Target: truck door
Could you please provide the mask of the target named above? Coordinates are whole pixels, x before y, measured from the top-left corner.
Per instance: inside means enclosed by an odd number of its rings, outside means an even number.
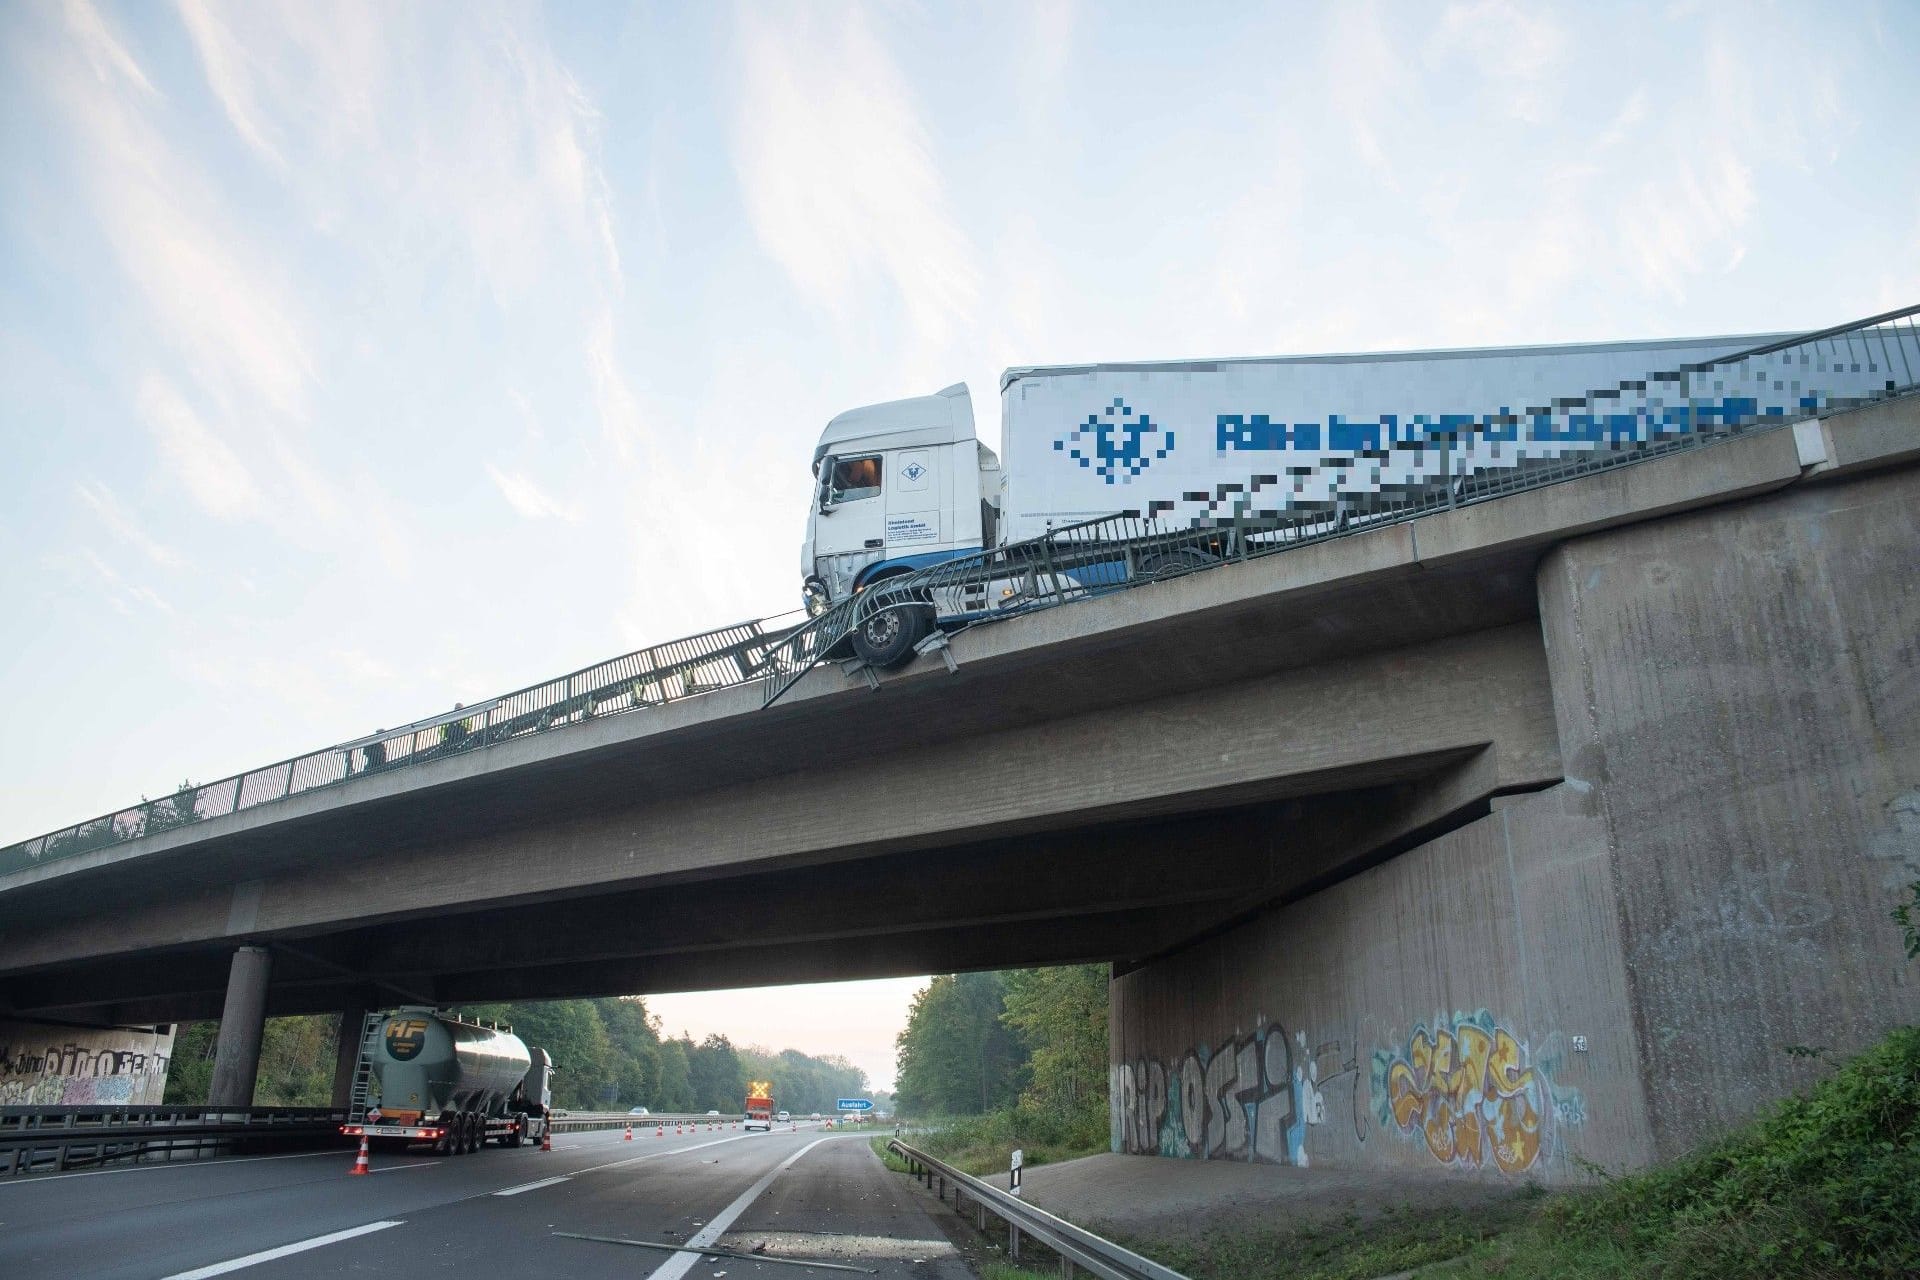
[[[825,458],[822,464],[815,534],[815,554],[820,573],[826,578],[834,601],[844,599],[851,591],[851,582],[857,571],[885,555],[885,454],[875,452]]]
[[[939,446],[892,451],[887,455],[885,543],[888,556],[894,558],[940,549],[951,544],[949,509],[947,448]]]

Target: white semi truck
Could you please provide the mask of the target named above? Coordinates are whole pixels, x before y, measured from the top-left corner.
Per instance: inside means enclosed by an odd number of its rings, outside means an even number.
[[[1128,512],[1168,529],[1250,529],[1303,514],[1366,510],[1380,498],[1583,452],[1637,445],[1763,416],[1813,416],[1836,400],[1873,392],[1886,375],[1861,364],[1763,356],[1725,366],[1716,361],[1778,341],[1781,335],[1381,354],[1012,368],[1002,375],[1002,455],[977,440],[970,397],[963,383],[931,395],[853,409],[830,420],[814,452],[815,491],[802,551],[803,603],[814,616],[883,581],[1080,522]],[[932,626],[950,626],[993,611],[1002,592],[978,592],[873,612],[851,634],[854,650],[875,667],[902,663]],[[1196,562],[1208,553],[1192,542],[1169,555]]]

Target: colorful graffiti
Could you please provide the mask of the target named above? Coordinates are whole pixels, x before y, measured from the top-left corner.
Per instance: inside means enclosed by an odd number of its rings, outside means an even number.
[[[1143,1058],[1113,1067],[1110,1094],[1115,1148],[1124,1152],[1190,1158],[1233,1159],[1304,1166],[1309,1162],[1306,1144],[1309,1126],[1324,1123],[1327,1113],[1323,1090],[1331,1077],[1357,1068],[1352,1060],[1340,1063],[1337,1043],[1309,1051],[1304,1033],[1292,1037],[1277,1023],[1264,1023],[1250,1034],[1230,1038],[1215,1046],[1200,1045],[1172,1062]]]
[[[91,1039],[112,1041],[101,1048],[74,1042],[0,1042],[0,1105],[65,1105],[158,1103],[164,1090],[173,1033],[111,1032],[87,1033]]]
[[[1403,1048],[1377,1051],[1372,1058],[1371,1083],[1377,1118],[1382,1126],[1423,1142],[1436,1159],[1459,1168],[1478,1169],[1491,1164],[1507,1174],[1529,1171],[1552,1147],[1558,1128],[1585,1122],[1584,1104],[1578,1090],[1556,1087],[1551,1080],[1552,1055],[1533,1055],[1526,1044],[1484,1011],[1435,1017],[1432,1026],[1416,1026]]]

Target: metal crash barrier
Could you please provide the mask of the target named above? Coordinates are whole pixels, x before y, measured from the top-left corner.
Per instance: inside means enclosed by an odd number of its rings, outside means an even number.
[[[1023,1236],[1048,1248],[1061,1260],[1062,1275],[1070,1276],[1076,1268],[1104,1280],[1188,1280],[1180,1273],[1074,1225],[972,1175],[963,1172],[895,1138],[888,1142],[888,1149],[909,1165],[910,1171],[945,1201],[950,1185],[955,1212],[962,1212],[970,1202],[981,1230],[990,1214],[1008,1225],[1009,1259],[1018,1262]]]
[[[9,1175],[90,1167],[112,1162],[168,1162],[180,1159],[198,1159],[240,1150],[338,1145],[344,1108],[253,1108],[215,1111],[204,1107],[129,1106],[116,1108],[62,1107],[0,1108],[0,1174]]]

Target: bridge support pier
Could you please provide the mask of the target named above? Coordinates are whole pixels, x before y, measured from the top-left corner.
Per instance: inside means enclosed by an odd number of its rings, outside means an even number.
[[[346,1009],[339,1014],[335,1073],[330,1104],[336,1108],[345,1108],[350,1104],[353,1082],[361,1045],[360,1040],[364,1025],[366,1011],[359,1009]]]
[[[219,1028],[214,1069],[209,1086],[208,1105],[215,1108],[245,1108],[253,1103],[265,1015],[265,1006],[271,967],[271,953],[263,946],[242,946],[234,952]]]

